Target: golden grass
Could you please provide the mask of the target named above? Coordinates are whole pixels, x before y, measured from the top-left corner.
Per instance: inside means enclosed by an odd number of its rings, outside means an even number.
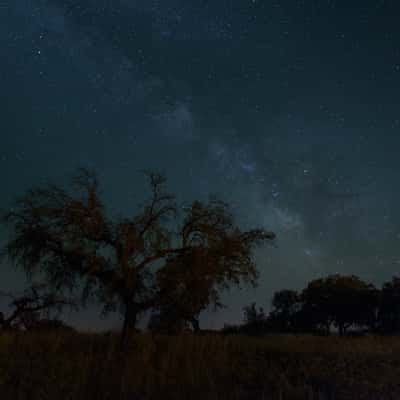
[[[113,335],[38,333],[25,334],[3,333],[0,337],[0,400],[15,400],[68,400],[92,399],[99,400],[140,400],[169,399],[173,400],[242,399],[400,399],[400,338],[371,337],[367,338],[350,338],[299,336],[270,336],[262,338],[254,338],[239,336],[193,336],[188,334],[174,337],[140,334],[132,336],[122,354],[118,352],[118,337]]]

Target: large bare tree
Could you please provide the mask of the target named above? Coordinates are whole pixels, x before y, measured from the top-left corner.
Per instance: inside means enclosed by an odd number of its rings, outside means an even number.
[[[46,283],[59,290],[81,288],[84,300],[94,296],[103,303],[105,311],[119,308],[123,315],[123,338],[136,325],[139,315],[148,310],[158,307],[168,296],[177,298],[173,293],[177,285],[170,285],[171,279],[181,283],[187,281],[183,274],[195,271],[197,284],[190,290],[193,299],[206,287],[201,300],[193,300],[202,303],[211,301],[209,294],[215,297],[214,285],[210,285],[208,280],[213,278],[213,283],[221,285],[231,282],[238,282],[243,278],[255,279],[257,274],[255,266],[252,262],[250,251],[252,246],[274,238],[274,234],[258,229],[243,233],[234,225],[232,216],[224,203],[212,200],[207,204],[196,202],[182,211],[184,215],[180,220],[174,196],[164,190],[165,179],[163,175],[149,171],[145,172],[150,184],[151,195],[135,216],[113,220],[107,214],[100,196],[97,175],[83,168],[73,179],[72,190],[68,191],[59,185],[48,185],[27,191],[25,195],[16,201],[15,207],[4,216],[4,220],[12,229],[12,235],[6,246],[6,253],[15,265],[21,267],[30,276],[40,275],[46,277]]]

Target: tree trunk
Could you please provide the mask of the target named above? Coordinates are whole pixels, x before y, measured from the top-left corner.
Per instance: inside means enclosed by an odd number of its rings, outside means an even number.
[[[124,346],[129,336],[135,329],[137,320],[137,315],[138,313],[136,308],[134,304],[130,303],[126,303],[125,306],[125,310],[122,330],[121,335],[121,345]]]
[[[200,332],[200,328],[199,321],[197,318],[192,318],[191,321],[190,320],[194,333],[198,334]]]

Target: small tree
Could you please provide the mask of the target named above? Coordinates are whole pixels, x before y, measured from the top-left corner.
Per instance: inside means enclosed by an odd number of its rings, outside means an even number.
[[[263,307],[257,307],[254,301],[252,304],[243,308],[244,317],[243,319],[243,323],[240,330],[244,333],[252,335],[261,335],[265,333],[266,324],[267,318],[264,311]]]
[[[272,309],[268,317],[268,326],[273,330],[281,332],[292,332],[300,328],[298,321],[300,315],[299,312],[301,309],[300,295],[296,291],[285,289],[275,293],[272,300]]]
[[[400,278],[395,276],[392,280],[383,284],[380,294],[379,310],[378,314],[377,327],[382,333],[392,334],[396,334],[400,333]]]
[[[50,321],[50,315],[53,314],[57,317],[65,306],[76,308],[75,302],[71,300],[48,291],[48,288],[44,285],[35,284],[25,290],[22,294],[0,293],[0,298],[5,298],[9,299],[8,309],[10,310],[9,313],[0,313],[0,326],[4,329],[21,329],[30,330],[38,326],[45,320]]]

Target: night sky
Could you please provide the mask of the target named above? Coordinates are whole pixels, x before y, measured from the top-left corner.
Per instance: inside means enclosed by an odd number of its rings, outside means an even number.
[[[286,0],[0,0],[0,151],[1,209],[9,209],[14,198],[29,188],[50,179],[62,184],[82,165],[98,171],[107,206],[116,213],[131,215],[146,195],[144,178],[138,171],[146,167],[166,173],[169,187],[181,201],[207,198],[211,192],[230,202],[242,227],[260,226],[277,232],[276,249],[269,246],[256,254],[261,276],[259,289],[233,290],[224,297],[229,308],[216,314],[206,314],[202,320],[204,327],[219,327],[225,322],[240,322],[242,307],[254,301],[267,306],[273,291],[283,288],[301,289],[309,280],[334,272],[355,274],[379,285],[400,271],[400,201],[398,151],[400,144],[400,2],[379,0]],[[24,278],[5,265],[0,271],[0,290],[22,288]],[[73,322],[87,328],[116,324],[114,320],[100,321],[97,314],[90,310],[70,317]],[[3,245],[7,237],[3,227],[0,239]]]

